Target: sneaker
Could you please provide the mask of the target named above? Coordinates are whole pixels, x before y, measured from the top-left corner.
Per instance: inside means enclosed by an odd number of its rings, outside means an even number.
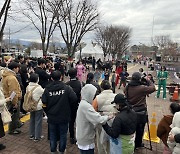
[[[34,142],[37,142],[45,138],[44,137],[43,135],[39,138],[34,138]]]
[[[44,116],[43,119],[46,120],[49,118],[46,116]]]
[[[166,100],[166,98],[162,98],[165,100]]]
[[[136,147],[135,146],[135,150],[137,150],[143,148],[144,148],[144,143],[141,143],[141,145]]]
[[[34,142],[39,142],[41,140],[39,139],[34,138]]]
[[[40,139],[44,139],[44,137],[45,136],[41,135]]]
[[[35,139],[34,138],[34,136],[32,135],[28,138],[31,140]]]
[[[6,146],[2,144],[0,144],[0,150],[2,150],[6,148]]]
[[[16,135],[21,133],[21,131],[19,130],[15,130],[12,132],[7,133],[10,135]]]
[[[17,127],[20,128],[24,125],[24,122],[20,122],[22,123]]]

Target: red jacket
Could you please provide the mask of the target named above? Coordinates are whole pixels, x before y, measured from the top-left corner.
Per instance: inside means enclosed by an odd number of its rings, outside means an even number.
[[[118,66],[116,70],[116,74],[118,74],[118,75],[122,72],[123,68],[122,66]]]

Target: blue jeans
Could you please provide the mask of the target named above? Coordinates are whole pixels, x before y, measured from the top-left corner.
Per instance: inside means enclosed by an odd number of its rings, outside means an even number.
[[[49,132],[50,142],[50,146],[51,152],[56,152],[57,150],[57,141],[59,141],[59,150],[60,152],[64,152],[66,148],[67,139],[68,123],[62,123],[56,124],[48,123],[49,127]]]
[[[80,148],[80,154],[94,154],[94,149],[85,150],[81,150]]]

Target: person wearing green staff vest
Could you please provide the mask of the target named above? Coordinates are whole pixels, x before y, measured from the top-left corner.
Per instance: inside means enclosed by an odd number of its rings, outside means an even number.
[[[158,81],[158,85],[157,98],[159,98],[160,94],[161,87],[163,87],[163,99],[166,99],[166,81],[168,77],[168,71],[167,73],[166,69],[164,65],[163,68],[162,66],[160,71],[158,71],[157,75]]]

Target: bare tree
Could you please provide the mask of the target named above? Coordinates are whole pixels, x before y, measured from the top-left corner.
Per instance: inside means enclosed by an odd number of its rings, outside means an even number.
[[[1,24],[1,21],[0,23],[0,55],[1,53],[1,46],[3,38],[4,31],[7,19],[8,13],[10,6],[11,0],[5,0],[5,1],[2,8],[1,7],[0,16],[0,22],[2,18],[3,19]]]
[[[26,7],[26,9],[22,9],[23,14],[26,16],[36,29],[40,35],[41,41],[42,42],[41,45],[43,52],[44,56],[45,54],[46,56],[49,45],[49,42],[52,35],[56,27],[55,17],[56,17],[52,11],[49,11],[49,5],[48,0],[24,0],[24,4],[26,5],[22,7]]]
[[[66,0],[62,1],[62,5],[60,5],[59,4],[57,9],[55,9],[56,5],[55,4],[56,0],[54,0],[55,2],[51,1],[52,10],[55,10],[57,16],[58,26],[60,30],[60,33],[62,37],[66,44],[68,51],[68,56],[71,58],[74,54],[78,45],[79,45],[84,35],[88,32],[95,30],[97,25],[99,21],[98,19],[99,15],[98,10],[97,12],[96,6],[91,3],[90,0],[78,0],[80,1]]]
[[[107,26],[105,27],[100,27],[96,33],[96,40],[100,45],[102,48],[104,52],[104,56],[105,56],[109,53],[111,54],[113,58],[114,58],[117,53],[117,58],[120,59],[125,51],[126,51],[129,46],[130,40],[129,41],[131,34],[131,29],[129,27],[121,26]]]
[[[159,36],[155,36],[154,40],[154,44],[158,46],[159,47],[159,51],[161,54],[163,60],[164,58],[164,56],[167,55],[173,56],[177,54],[177,45],[176,41],[175,44],[171,39],[170,35],[161,35]]]
[[[109,31],[109,28],[107,27],[98,27],[96,33],[96,37],[95,39],[102,48],[104,53],[104,57],[106,57],[107,54],[110,53],[110,52],[111,48],[110,50],[111,43],[110,38],[111,40],[111,35]]]
[[[172,42],[169,35],[161,35],[159,36],[155,36],[154,40],[154,44],[160,48],[158,49],[163,49],[167,48],[170,42]]]

